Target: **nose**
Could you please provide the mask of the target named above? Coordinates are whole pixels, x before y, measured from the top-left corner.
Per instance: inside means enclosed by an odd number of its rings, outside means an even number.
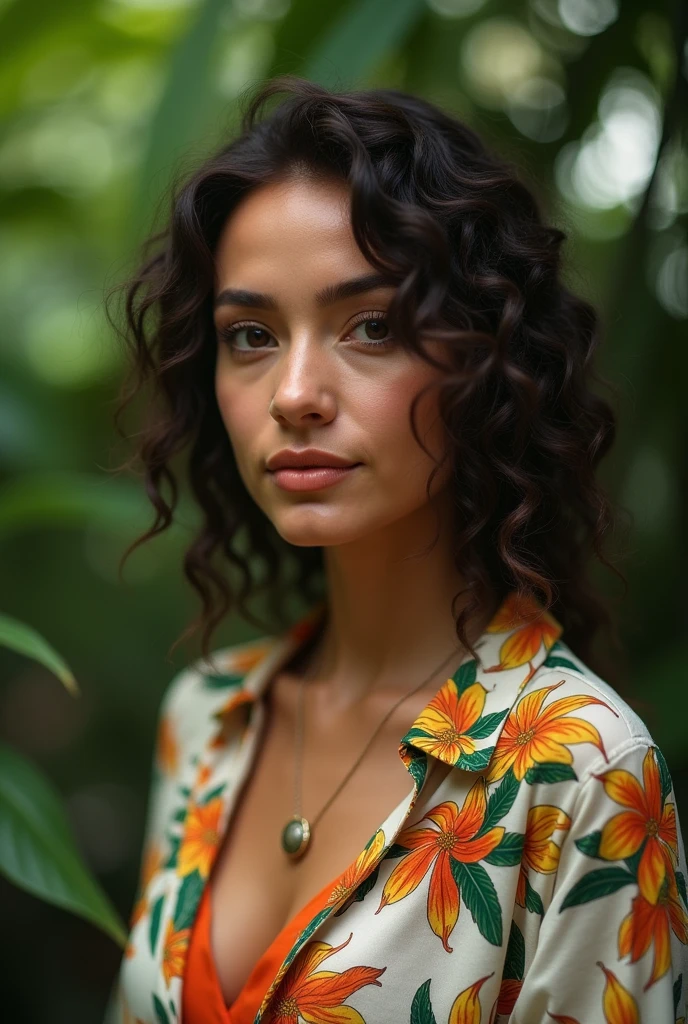
[[[270,413],[276,421],[283,425],[298,426],[314,422],[328,423],[335,415],[336,403],[334,392],[335,379],[330,362],[323,350],[322,342],[315,338],[294,339],[276,363],[274,392],[269,408]]]

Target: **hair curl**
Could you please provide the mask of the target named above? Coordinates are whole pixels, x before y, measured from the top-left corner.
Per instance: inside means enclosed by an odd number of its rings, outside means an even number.
[[[177,478],[170,461],[188,450],[187,480],[204,520],[183,558],[183,573],[201,598],[202,610],[174,645],[203,625],[202,652],[207,658],[211,635],[226,614],[235,610],[262,630],[274,628],[250,610],[249,599],[260,593],[282,629],[287,619],[283,602],[295,590],[308,601],[324,597],[323,549],[289,546],[253,500],[241,480],[214,395],[215,333],[212,315],[215,246],[227,218],[248,191],[295,174],[334,177],[349,183],[353,236],[368,261],[398,285],[387,317],[396,340],[437,366],[419,345],[422,336],[444,341],[451,366],[439,381],[439,408],[446,430],[455,525],[453,559],[466,584],[467,601],[455,620],[457,637],[474,653],[466,629],[489,592],[503,598],[510,589],[537,599],[562,622],[567,642],[587,663],[594,663],[593,640],[603,626],[621,653],[614,615],[587,575],[592,555],[626,583],[603,549],[617,513],[596,478],[596,468],[614,441],[617,420],[611,406],[591,388],[602,380],[593,372],[592,357],[598,343],[598,319],[594,308],[562,284],[560,249],[566,233],[544,223],[533,195],[507,163],[490,153],[472,129],[426,101],[393,88],[335,93],[291,75],[265,82],[245,107],[240,134],[174,190],[168,226],[149,240],[139,272],[124,285],[124,336],[133,359],[114,421],[147,381],[153,381],[152,414],[140,435],[135,456],[142,461],[147,493],[157,514],[153,526],[128,547],[121,562],[139,545],[170,527],[178,498]],[[211,562],[218,549],[238,576],[234,583]],[[267,102],[282,92],[288,95],[268,113]],[[165,483],[172,489],[169,502],[162,494]]]

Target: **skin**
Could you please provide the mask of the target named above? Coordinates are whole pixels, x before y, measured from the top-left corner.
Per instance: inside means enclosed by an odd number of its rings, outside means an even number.
[[[263,951],[288,920],[325,885],[348,866],[412,784],[398,753],[398,741],[464,655],[455,637],[451,600],[463,584],[450,556],[449,462],[434,481],[430,502],[425,485],[445,442],[434,391],[421,401],[415,422],[432,455],[425,454],[414,439],[408,417],[414,395],[443,372],[395,345],[369,350],[360,342],[385,337],[384,315],[394,290],[384,285],[321,307],[315,297],[325,287],[375,272],[358,248],[350,226],[348,189],[343,182],[293,178],[253,190],[235,209],[223,229],[216,252],[217,402],[246,489],[285,540],[296,546],[322,545],[325,557],[330,615],[321,635],[271,681],[264,737],[216,863],[212,881],[212,946],[226,1002],[230,1004]],[[279,832],[293,812],[293,736],[299,680],[307,666],[308,676],[302,793],[303,814],[312,819],[328,799],[394,701],[427,676],[454,651],[453,660],[395,712],[368,751],[362,772],[358,770],[316,825],[307,855],[296,863],[288,860],[280,847]],[[337,484],[322,490],[295,493],[280,489],[265,469],[266,459],[281,448],[313,445],[363,464]],[[222,295],[232,288],[267,294],[275,300],[272,310],[225,302]],[[496,609],[492,601],[473,627],[475,641]],[[222,333],[239,323],[245,327],[231,338]],[[353,322],[365,313],[376,325]],[[250,355],[235,356],[231,344]]]

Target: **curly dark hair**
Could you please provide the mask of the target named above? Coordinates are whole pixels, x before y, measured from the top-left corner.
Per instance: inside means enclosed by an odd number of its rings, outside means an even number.
[[[212,633],[227,613],[235,610],[263,631],[275,626],[250,610],[249,601],[260,593],[282,629],[288,620],[284,602],[294,593],[308,601],[323,599],[325,583],[321,547],[294,547],[284,541],[244,487],[215,399],[214,378],[217,339],[213,321],[214,251],[223,225],[241,199],[256,188],[297,174],[343,180],[350,189],[352,231],[367,261],[397,285],[387,316],[394,338],[436,367],[438,363],[419,347],[423,337],[444,342],[450,366],[439,380],[439,411],[446,429],[455,527],[453,559],[467,586],[454,598],[468,598],[455,620],[457,638],[476,656],[466,630],[488,594],[503,598],[510,591],[536,599],[562,622],[566,641],[584,661],[594,664],[593,641],[600,627],[608,630],[614,646],[622,653],[614,613],[588,576],[592,556],[626,582],[603,549],[618,515],[596,478],[596,468],[615,438],[616,417],[611,405],[592,389],[594,384],[608,385],[591,368],[599,333],[597,312],[561,282],[561,249],[566,233],[545,223],[534,196],[509,165],[489,152],[473,130],[427,101],[395,89],[335,92],[290,75],[267,81],[245,100],[240,134],[173,190],[169,224],[147,242],[139,271],[124,285],[124,336],[134,360],[114,420],[149,380],[154,388],[133,460],[141,459],[147,492],[156,512],[155,524],[127,549],[120,565],[138,545],[169,528],[178,499],[177,477],[170,461],[188,450],[187,478],[204,520],[183,558],[183,572],[202,600],[202,610],[173,646],[202,626],[202,652],[207,658]],[[217,548],[228,562],[224,573],[211,563]],[[410,422],[418,444],[414,404]],[[169,502],[161,493],[166,482],[172,491]]]

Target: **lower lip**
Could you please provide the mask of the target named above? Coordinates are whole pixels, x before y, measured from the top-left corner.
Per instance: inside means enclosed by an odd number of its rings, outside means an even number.
[[[299,469],[287,468],[272,471],[271,475],[280,488],[290,491],[310,491],[325,488],[341,481],[361,465],[357,464],[349,467],[320,467]]]

